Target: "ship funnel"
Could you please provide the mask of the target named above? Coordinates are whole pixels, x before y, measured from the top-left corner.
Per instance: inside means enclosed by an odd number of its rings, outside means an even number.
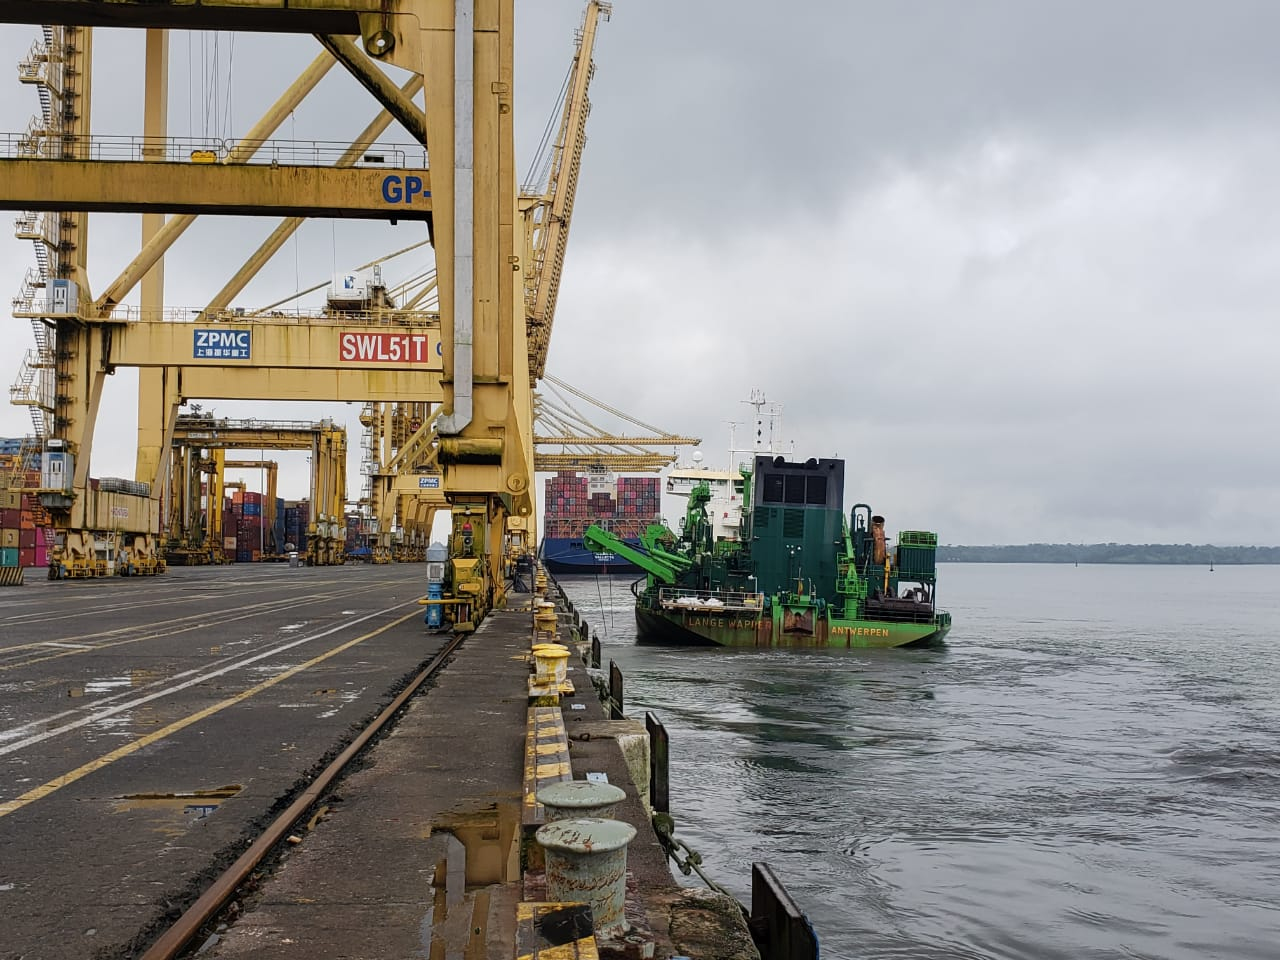
[[[872,559],[875,564],[882,565],[886,557],[886,549],[884,525],[884,517],[876,515],[871,517],[871,533],[873,541],[873,554]]]

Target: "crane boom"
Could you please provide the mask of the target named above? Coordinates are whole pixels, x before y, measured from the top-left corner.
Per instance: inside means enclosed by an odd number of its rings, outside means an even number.
[[[585,136],[586,121],[590,110],[588,89],[594,70],[592,55],[599,19],[610,19],[611,4],[602,0],[589,0],[577,42],[577,48],[552,159],[549,179],[543,196],[522,196],[522,208],[525,212],[526,234],[530,257],[525,277],[526,295],[526,319],[531,383],[536,383],[544,374]]]

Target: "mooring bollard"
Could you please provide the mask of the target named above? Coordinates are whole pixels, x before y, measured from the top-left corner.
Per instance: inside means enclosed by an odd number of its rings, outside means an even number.
[[[563,683],[567,677],[567,661],[570,655],[569,649],[561,644],[551,643],[538,643],[533,646],[532,650],[535,660],[536,678],[539,683]]]
[[[596,935],[622,933],[628,929],[625,918],[626,849],[636,833],[635,828],[620,821],[595,818],[576,818],[548,823],[537,830],[536,839],[545,851],[548,900],[555,902],[587,902],[591,907]]]
[[[611,819],[617,806],[625,797],[625,792],[615,785],[582,780],[568,780],[551,784],[538,791],[536,795],[537,801],[544,806],[546,823],[578,818]]]
[[[547,602],[540,602],[535,605],[534,612],[534,630],[535,638],[544,638],[554,640],[557,634],[557,616],[554,604]]]

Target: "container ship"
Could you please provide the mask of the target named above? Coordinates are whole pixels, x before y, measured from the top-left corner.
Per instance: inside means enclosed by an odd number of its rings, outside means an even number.
[[[560,574],[637,573],[641,569],[628,559],[610,550],[591,549],[584,546],[583,535],[588,527],[594,526],[607,531],[621,542],[636,548],[647,526],[660,522],[660,482],[657,476],[615,476],[607,470],[580,473],[562,471],[546,480],[542,551],[542,559],[549,571]]]

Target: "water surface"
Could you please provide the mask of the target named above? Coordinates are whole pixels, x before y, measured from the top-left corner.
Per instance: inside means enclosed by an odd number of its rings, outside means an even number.
[[[954,628],[946,648],[920,651],[775,651],[636,647],[627,578],[563,578],[564,587],[626,676],[627,715],[655,711],[672,737],[672,805],[679,835],[702,854],[714,879],[748,902],[751,861],[768,860],[815,924],[825,958],[1123,958],[1277,960],[1280,948],[1280,567],[1169,567],[945,564],[940,571],[940,600],[954,615]]]

